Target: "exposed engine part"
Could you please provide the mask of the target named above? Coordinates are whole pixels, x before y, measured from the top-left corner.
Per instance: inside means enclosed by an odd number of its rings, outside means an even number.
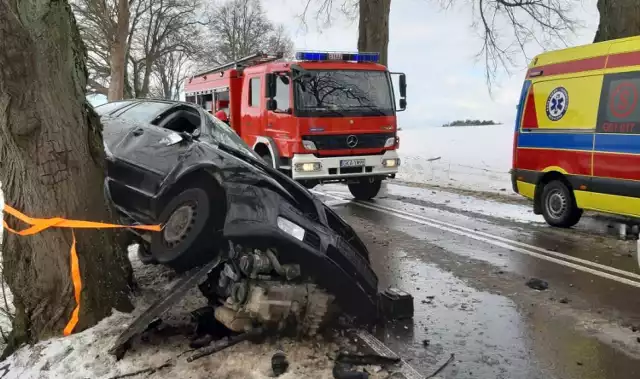
[[[273,268],[269,258],[261,253],[255,253],[251,254],[247,254],[240,257],[239,262],[239,266],[243,273],[254,280],[259,274],[265,274],[270,272]]]
[[[229,263],[225,263],[224,268],[223,275],[224,275],[233,281],[236,281],[240,279],[240,274],[235,272],[235,269]]]
[[[266,249],[265,253],[266,255],[269,259],[273,267],[274,271],[275,271],[280,275],[284,277],[286,276],[286,274],[280,263],[275,255],[272,250],[268,249]]]
[[[252,329],[252,321],[250,316],[241,311],[236,311],[232,309],[225,306],[220,306],[215,309],[215,318],[229,329],[236,332],[245,332]]]
[[[296,264],[284,264],[286,265],[282,265],[282,267],[285,273],[284,277],[288,280],[292,280],[298,278],[301,274],[301,270],[300,265]]]
[[[329,308],[334,298],[323,291],[310,284],[290,284],[272,280],[272,281],[239,282],[232,288],[237,288],[238,294],[233,291],[224,304],[216,309],[216,319],[230,329],[236,331],[242,331],[253,322],[261,324],[269,328],[280,331],[294,327],[299,334],[314,336],[329,316]],[[243,300],[240,295],[245,291],[246,284],[246,298],[243,303],[235,300]]]
[[[246,281],[239,281],[241,282],[234,283],[231,287],[231,291],[230,295],[233,302],[238,304],[242,304],[246,301],[248,294],[248,285]]]

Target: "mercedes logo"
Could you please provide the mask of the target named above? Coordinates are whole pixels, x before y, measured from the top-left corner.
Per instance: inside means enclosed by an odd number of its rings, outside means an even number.
[[[358,138],[354,135],[349,135],[346,140],[348,147],[353,148],[357,146],[358,142]]]

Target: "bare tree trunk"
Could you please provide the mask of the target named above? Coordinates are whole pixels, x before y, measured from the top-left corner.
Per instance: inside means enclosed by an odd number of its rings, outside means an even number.
[[[0,175],[6,203],[33,217],[61,217],[108,222],[112,217],[105,205],[102,186],[104,177],[102,125],[84,97],[88,74],[86,68],[87,55],[67,0],[0,0]],[[51,229],[33,236],[21,237],[6,233],[2,249],[6,280],[13,294],[16,312],[11,341],[6,353],[25,342],[32,342],[62,333],[75,306],[74,290],[70,276],[70,248],[72,240],[70,229]],[[125,311],[132,309],[129,299],[131,266],[118,239],[122,234],[101,230],[76,230],[77,246],[82,283],[81,304],[79,322],[74,331],[79,331],[93,325],[111,313],[113,308]],[[10,227],[23,230],[26,225],[8,219]]]
[[[359,5],[359,27],[358,50],[361,52],[380,52],[380,63],[386,66],[388,62],[389,24],[389,17],[391,0],[360,0]]]
[[[594,42],[598,42],[620,38],[640,35],[640,5],[638,0],[598,0],[597,6],[600,14],[600,21],[598,29],[595,36]]]
[[[111,47],[110,64],[111,73],[110,74],[110,82],[108,96],[108,101],[120,100],[124,98],[125,80],[125,71],[127,47],[127,38],[129,34],[129,21],[130,15],[129,4],[129,0],[118,0],[118,22],[116,35]]]

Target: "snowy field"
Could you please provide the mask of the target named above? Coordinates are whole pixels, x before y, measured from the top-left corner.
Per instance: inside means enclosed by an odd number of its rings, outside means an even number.
[[[512,160],[513,125],[505,125],[458,127],[429,127],[399,131],[401,164],[398,179],[403,181],[480,191],[498,192],[503,194],[512,195],[509,171]]]

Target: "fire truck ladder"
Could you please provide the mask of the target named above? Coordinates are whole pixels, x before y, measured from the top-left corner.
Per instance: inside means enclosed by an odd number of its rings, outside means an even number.
[[[280,52],[273,55],[266,54],[262,52],[257,52],[257,53],[244,57],[232,62],[221,65],[216,67],[196,74],[192,76],[192,78],[217,72],[222,71],[233,68],[238,69],[242,69],[251,66],[259,64],[271,62],[283,58],[284,53]]]

